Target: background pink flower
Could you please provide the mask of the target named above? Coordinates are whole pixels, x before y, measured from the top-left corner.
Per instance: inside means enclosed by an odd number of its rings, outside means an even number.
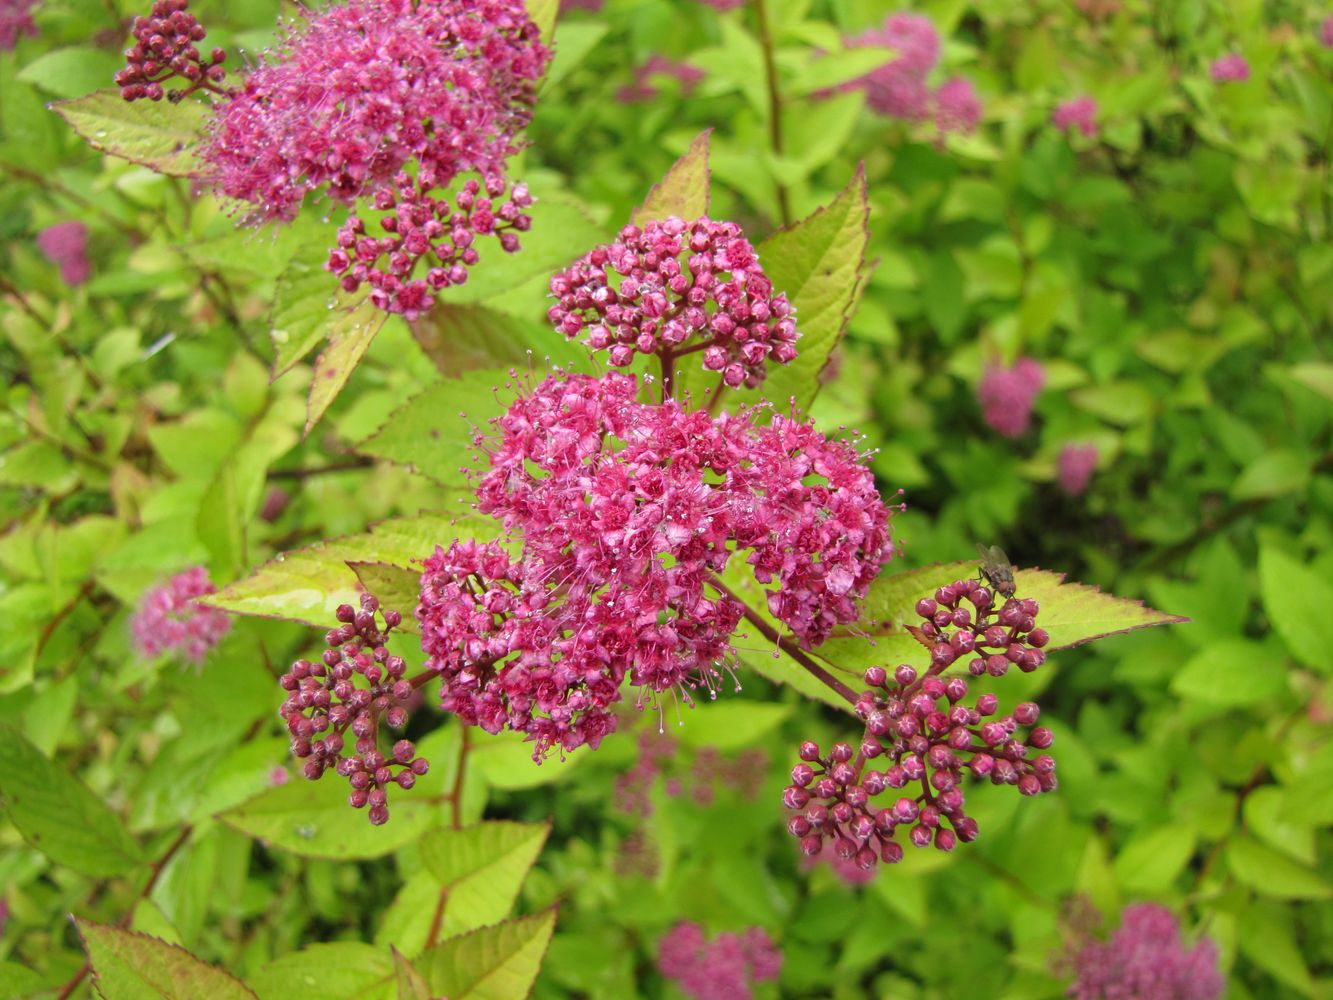
[[[1090,96],[1079,96],[1059,104],[1052,113],[1052,124],[1057,128],[1067,131],[1075,127],[1084,135],[1090,137],[1097,133],[1096,117],[1098,110],[1097,101]]]
[[[1020,358],[1012,368],[994,367],[987,369],[977,389],[977,395],[986,423],[994,430],[1004,436],[1014,438],[1020,436],[1028,430],[1033,404],[1045,381],[1045,371],[1039,363],[1029,358]]]
[[[90,278],[91,266],[87,254],[87,228],[83,223],[71,220],[52,225],[38,234],[36,242],[39,249],[50,261],[59,267],[61,278],[67,285],[76,286],[84,283]]]
[[[18,38],[22,35],[35,37],[38,33],[31,12],[36,5],[36,0],[0,0],[0,51],[9,51],[16,47]]]
[[[1243,55],[1232,53],[1219,58],[1212,63],[1210,69],[1210,75],[1215,82],[1243,82],[1249,80],[1251,73],[1250,67]]]
[[[1097,464],[1098,452],[1096,446],[1068,444],[1062,449],[1058,458],[1058,481],[1062,489],[1071,496],[1078,496],[1085,491]]]
[[[934,95],[935,119],[941,133],[961,132],[970,134],[979,123],[982,112],[982,104],[973,84],[965,78],[953,77],[938,87]]]
[[[740,933],[722,932],[709,942],[698,924],[683,921],[666,934],[660,942],[658,967],[663,976],[676,981],[683,993],[694,1000],[751,1000],[751,983],[775,980],[780,972],[783,955],[762,928],[752,927]]]
[[[1137,904],[1125,908],[1121,926],[1107,942],[1093,941],[1080,948],[1072,957],[1076,978],[1066,994],[1074,1000],[1112,1000],[1116,998],[1139,1000],[1218,1000],[1226,985],[1217,968],[1217,949],[1211,940],[1203,939],[1190,951],[1184,948],[1176,918],[1168,909],[1155,904]]]
[[[136,646],[144,657],[155,657],[164,653],[177,653],[190,662],[201,663],[210,651],[230,631],[231,619],[225,612],[197,604],[196,598],[217,592],[204,567],[196,566],[174,576],[164,584],[146,592],[131,622],[132,635]]]

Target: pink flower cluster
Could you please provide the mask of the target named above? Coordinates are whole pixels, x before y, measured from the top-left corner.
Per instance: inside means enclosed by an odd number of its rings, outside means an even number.
[[[1043,752],[1053,744],[1052,731],[1036,725],[1040,710],[1034,702],[1021,703],[1009,714],[997,717],[999,701],[993,693],[982,694],[968,707],[969,684],[961,677],[938,676],[955,662],[969,656],[968,672],[974,677],[1002,677],[1012,665],[1027,673],[1044,663],[1048,634],[1036,626],[1037,601],[1012,597],[997,607],[995,593],[973,580],[960,580],[936,590],[934,598],[924,598],[915,606],[924,623],[910,631],[931,648],[931,666],[924,676],[904,663],[890,676],[883,667],[869,667],[864,676],[868,687],[854,707],[866,726],[859,747],[835,742],[825,754],[815,742],[804,742],[782,801],[796,813],[787,827],[808,857],[822,854],[831,842],[836,855],[866,870],[901,861],[905,851],[895,838],[900,827],[914,846],[948,851],[979,836],[978,823],[965,813],[964,772],[998,785],[1014,785],[1025,797],[1052,791],[1057,785],[1054,759]],[[898,796],[893,802],[875,802],[879,795]],[[882,758],[880,770],[869,766]]]
[[[91,273],[91,267],[87,252],[88,231],[85,225],[79,221],[71,220],[52,225],[39,233],[36,240],[38,248],[50,261],[58,266],[62,280],[69,286],[77,286],[87,282]]]
[[[1333,16],[1329,16],[1320,24],[1319,37],[1320,41],[1323,46],[1329,48],[1333,48]]]
[[[127,65],[114,77],[123,98],[130,102],[141,99],[160,101],[166,96],[175,103],[201,86],[222,92],[217,86],[225,77],[225,50],[212,48],[208,62],[203,59],[196,45],[206,37],[206,30],[188,10],[188,0],[155,0],[150,17],[136,17],[132,31],[136,43],[125,51]],[[164,91],[162,84],[173,77],[179,77],[189,82],[189,87],[171,92]]]
[[[201,663],[210,651],[229,631],[232,622],[225,612],[197,604],[196,598],[217,592],[204,567],[196,566],[174,576],[164,584],[147,591],[130,623],[135,645],[144,657],[154,657],[169,652],[176,652],[192,663]]]
[[[26,35],[34,37],[39,33],[30,11],[36,6],[36,0],[0,0],[0,51],[9,51],[15,49],[19,36]]]
[[[1095,446],[1068,444],[1062,449],[1057,460],[1058,471],[1057,478],[1061,489],[1070,496],[1079,496],[1085,491],[1096,468],[1099,453]]]
[[[633,71],[633,83],[618,90],[616,99],[622,103],[637,103],[655,98],[659,92],[651,79],[656,76],[672,77],[678,81],[683,95],[689,97],[706,75],[701,69],[656,53]]]
[[[505,727],[529,734],[539,757],[554,747],[596,746],[616,722],[610,711],[625,678],[650,695],[675,689],[685,698],[700,685],[713,692],[735,655],[730,643],[744,610],[715,580],[734,553],[745,552],[759,582],[772,585],[768,607],[808,647],[823,642],[834,626],[856,620],[857,605],[893,548],[888,529],[889,512],[853,445],[824,438],[812,426],[778,414],[760,427],[753,411],[714,418],[669,400],[659,405],[638,403],[636,379],[613,373],[603,377],[552,376],[514,403],[496,423],[501,436],[477,489],[478,510],[499,519],[522,546],[517,560],[496,543],[459,542],[426,560],[418,615],[429,668],[441,675],[443,707],[493,733]]]
[[[951,78],[932,91],[926,80],[938,62],[941,48],[938,33],[932,21],[924,15],[901,12],[889,15],[882,27],[871,29],[847,41],[850,47],[882,46],[893,49],[897,56],[860,78],[843,85],[840,90],[863,89],[871,108],[880,114],[912,122],[925,121],[933,116],[940,132],[972,132],[979,123],[982,105],[973,85],[964,78]]]
[[[1210,75],[1214,82],[1243,82],[1249,80],[1251,73],[1250,66],[1244,57],[1236,52],[1216,59],[1210,66]]]
[[[700,926],[689,921],[678,924],[662,938],[659,947],[658,969],[663,976],[677,982],[682,992],[693,1000],[749,1000],[753,995],[751,985],[756,982],[776,980],[781,970],[782,954],[762,928],[752,927],[740,933],[721,932],[709,942]]]
[[[365,282],[371,286],[370,299],[375,306],[413,321],[435,302],[431,293],[466,281],[469,268],[481,259],[475,244],[477,236],[493,236],[507,253],[519,250],[519,233],[531,228],[531,217],[523,212],[534,202],[525,185],[516,185],[503,202],[508,184],[498,176],[487,177],[484,192],[476,180],[468,180],[451,203],[447,198],[433,198],[428,192],[435,187],[434,178],[424,169],[414,178],[402,172],[394,180],[395,191],[383,187],[372,196],[375,209],[394,213],[381,218],[380,225],[386,235],[378,239],[367,234],[364,221],[354,214],[339,230],[336,247],[331,252],[325,268],[340,277],[343,290],[355,293]],[[424,278],[411,277],[422,259],[431,261]]]
[[[1211,940],[1202,939],[1190,951],[1184,948],[1177,920],[1169,910],[1157,904],[1137,904],[1125,908],[1120,928],[1106,942],[1091,941],[1077,951],[1072,960],[1076,976],[1066,995],[1076,1000],[1217,1000],[1224,993],[1225,983],[1217,968],[1217,949]]]
[[[1090,137],[1095,136],[1098,130],[1096,119],[1099,106],[1094,98],[1087,96],[1079,96],[1059,104],[1052,113],[1051,121],[1056,128],[1066,131],[1076,128],[1085,136]]]
[[[784,365],[796,357],[797,332],[793,310],[784,293],[775,293],[754,249],[736,224],[703,218],[690,222],[671,217],[639,226],[625,226],[616,242],[598,247],[552,279],[550,288],[557,301],[547,312],[552,325],[571,339],[581,334],[592,351],[608,350],[612,366],[629,366],[637,354],[664,352],[673,357],[701,350],[704,369],[719,372],[727,386],[756,385],[763,379],[768,359]]]
[[[486,177],[503,176],[506,159],[517,150],[517,133],[529,120],[534,88],[550,57],[521,0],[355,0],[315,15],[290,34],[282,48],[247,75],[243,88],[216,108],[211,137],[202,155],[223,194],[254,204],[261,219],[292,219],[306,195],[324,186],[335,200],[351,205],[360,197],[386,188],[413,159],[434,184],[447,187],[458,174],[474,170]]]
[[[1026,432],[1030,424],[1031,412],[1036,397],[1045,383],[1045,370],[1037,361],[1024,357],[1009,368],[995,366],[987,369],[977,389],[977,398],[982,407],[984,420],[993,430],[1006,437],[1017,438]]]

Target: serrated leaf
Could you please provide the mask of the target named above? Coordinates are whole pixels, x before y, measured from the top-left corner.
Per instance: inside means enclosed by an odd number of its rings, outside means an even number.
[[[204,134],[209,108],[204,102],[186,100],[179,103],[140,101],[127,103],[116,89],[104,89],[80,98],[56,102],[50,106],[83,138],[96,149],[172,176],[193,177],[200,171],[195,155]]]
[[[387,314],[369,303],[367,298],[349,310],[339,306],[329,310],[330,323],[324,328],[329,342],[314,362],[307,407],[307,416],[304,432],[307,436],[342,390],[387,318]]]
[[[26,841],[54,862],[95,878],[120,875],[146,862],[139,846],[127,833],[117,816],[76,778],[47,758],[19,732],[0,724],[0,795],[6,816]]]
[[[400,630],[417,635],[419,627],[412,612],[416,607],[420,594],[420,571],[382,562],[349,561],[348,566],[354,572],[365,591],[376,596],[384,608],[399,610],[403,617]],[[441,545],[447,540],[441,539]]]
[[[528,995],[539,971],[554,928],[555,911],[549,910],[541,914],[484,928],[449,939],[430,949],[417,959],[416,966],[436,994],[446,996],[451,1000],[524,1000]]]
[[[855,630],[833,636],[815,651],[820,657],[846,671],[858,674],[869,664],[924,663],[925,650],[906,629],[918,621],[914,604],[944,584],[978,575],[977,561],[960,561],[881,575],[870,589]],[[1014,570],[1018,596],[1039,601],[1038,624],[1049,633],[1048,652],[1157,625],[1184,623],[1187,619],[1154,610],[1135,600],[1115,597],[1085,584],[1066,583],[1064,574],[1042,569]]]
[[[390,946],[394,965],[398,1000],[432,1000],[429,985],[406,957],[394,947]]]
[[[513,366],[529,367],[536,361],[563,368],[576,366],[586,358],[586,351],[546,324],[532,323],[478,304],[454,304],[439,302],[425,314],[409,324],[413,337],[442,374],[447,377],[478,369],[503,369]]]
[[[441,934],[447,937],[498,922],[508,915],[528,872],[538,857],[549,833],[549,824],[526,824],[496,821],[482,823],[461,829],[439,829],[424,836],[419,845],[421,861],[447,893]]]
[[[301,950],[283,955],[267,963],[256,973],[250,976],[250,985],[260,1000],[289,1000],[293,997],[318,995],[323,1000],[361,1000],[374,986],[382,984],[394,976],[392,958],[381,949],[357,941],[341,941],[307,946]]]
[[[203,603],[237,614],[291,620],[323,628],[331,628],[337,606],[345,603],[356,604],[362,591],[355,573],[347,564],[351,562],[381,563],[408,569],[432,553],[437,544],[448,545],[455,537],[470,537],[479,530],[490,532],[494,524],[487,519],[469,518],[454,519],[445,514],[422,514],[415,517],[392,519],[373,526],[368,533],[334,539],[281,555],[256,569],[252,574],[207,597]],[[416,601],[414,597],[409,607],[396,607],[382,601],[384,608],[399,611],[405,619],[411,617]]]
[[[1261,895],[1277,899],[1333,899],[1333,885],[1323,879],[1312,869],[1242,833],[1227,846],[1227,859],[1229,867],[1238,880]]]
[[[1264,544],[1259,555],[1259,580],[1264,609],[1272,625],[1296,660],[1323,673],[1333,672],[1333,617],[1328,612],[1333,606],[1333,586],[1326,577],[1313,571],[1281,550]]]
[[[785,292],[795,309],[798,331],[797,358],[787,365],[769,364],[764,383],[752,394],[772,400],[783,409],[793,399],[798,410],[806,410],[819,391],[819,377],[842,336],[862,294],[868,277],[865,254],[869,236],[868,225],[869,206],[864,168],[860,166],[849,184],[830,204],[766,239],[758,248],[759,259],[776,292]]]
[[[365,810],[353,809],[347,802],[347,784],[331,774],[322,781],[301,780],[267,790],[239,807],[220,814],[218,818],[233,828],[275,847],[301,856],[343,860],[376,858],[388,854],[416,840],[423,832],[443,819],[440,804],[431,802],[421,782],[417,794],[398,792],[389,799],[390,822],[377,828],[370,823]]]
[[[1314,983],[1290,922],[1290,910],[1286,907],[1251,904],[1242,912],[1236,940],[1241,953],[1257,966],[1305,996],[1314,996]]]
[[[278,278],[270,315],[270,336],[274,349],[271,379],[276,380],[296,365],[318,345],[349,330],[373,327],[372,338],[385,321],[388,314],[373,306],[364,292],[349,295],[340,289],[334,277],[322,267],[322,253],[318,259],[303,253],[291,260]]]
[[[227,972],[204,962],[178,946],[147,935],[75,919],[75,923],[84,941],[97,990],[103,1000],[197,1000],[203,996],[213,1000],[257,1000],[256,995],[244,983]]]
[[[545,44],[549,44],[552,37],[560,6],[559,0],[526,0],[525,4],[529,17],[539,29],[541,39]]]
[[[695,138],[688,149],[672,166],[660,181],[651,188],[643,204],[632,212],[630,222],[636,226],[673,216],[689,221],[708,215],[710,199],[710,180],[709,157],[711,129],[706,129]]]
[[[402,465],[447,486],[472,489],[463,473],[477,430],[487,430],[491,419],[500,415],[508,404],[510,375],[502,370],[477,370],[435,384],[396,410],[382,428],[355,448],[360,454]]]

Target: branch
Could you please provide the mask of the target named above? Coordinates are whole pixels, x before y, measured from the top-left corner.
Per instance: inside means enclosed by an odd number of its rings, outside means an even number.
[[[781,119],[782,104],[774,55],[774,44],[766,7],[766,0],[756,0],[756,11],[761,47],[763,52],[765,72],[769,103],[769,120],[770,140],[774,152],[779,158],[785,154]],[[785,185],[775,177],[774,181],[783,227],[790,226],[792,222],[789,194]]]

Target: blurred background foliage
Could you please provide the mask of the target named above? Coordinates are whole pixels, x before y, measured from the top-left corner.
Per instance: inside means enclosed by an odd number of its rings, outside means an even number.
[[[799,740],[842,736],[835,713],[747,676],[744,693],[692,712],[666,765],[634,771],[658,721],[632,712],[600,752],[533,768],[522,748],[500,743],[470,757],[464,814],[554,824],[517,907],[530,914],[560,900],[558,926],[534,993],[538,997],[678,996],[653,968],[657,938],[682,918],[719,930],[759,924],[779,941],[786,958],[776,996],[1057,998],[1069,902],[1085,895],[1111,922],[1126,902],[1161,900],[1220,945],[1231,997],[1333,997],[1333,692],[1333,309],[1332,50],[1321,45],[1319,4],[1249,0],[945,0],[917,5],[945,39],[939,74],[973,81],[985,110],[972,135],[878,116],[857,90],[828,97],[843,39],[880,24],[897,6],[866,0],[769,0],[782,149],[776,149],[761,30],[753,3],[725,13],[693,0],[611,0],[564,11],[519,176],[547,203],[577,208],[577,225],[534,229],[525,283],[495,298],[483,281],[468,296],[532,316],[552,267],[612,233],[701,128],[713,128],[713,216],[740,221],[756,239],[830,201],[864,161],[869,188],[872,278],[813,410],[821,425],[868,434],[882,488],[906,490],[902,566],[969,557],[976,539],[1004,545],[1017,565],[1048,567],[1194,620],[1055,656],[1036,684],[1057,739],[1061,791],[1035,800],[977,795],[983,839],[956,854],[918,853],[857,888],[822,865],[805,870],[785,829],[779,794]],[[39,33],[0,55],[0,366],[6,379],[0,425],[0,717],[112,809],[149,859],[189,832],[145,896],[142,872],[72,863],[0,824],[0,973],[14,993],[54,996],[85,961],[67,912],[150,931],[256,983],[273,959],[315,942],[408,940],[423,933],[417,845],[365,862],[300,857],[213,818],[272,785],[288,768],[274,679],[315,634],[291,623],[242,620],[199,673],[134,655],[126,622],[144,588],[196,562],[225,584],[276,553],[444,504],[440,489],[389,464],[367,465],[350,450],[440,373],[401,321],[391,318],[323,422],[304,440],[306,364],[270,384],[269,309],[278,275],[307,245],[326,246],[337,221],[311,214],[289,230],[238,231],[226,208],[178,180],[91,151],[45,104],[107,85],[124,43],[128,0],[50,0],[34,10]],[[987,428],[974,393],[984,368],[1035,357],[1048,374],[1030,431],[1010,441]],[[279,6],[268,0],[195,3],[214,43],[255,52],[270,43]],[[91,280],[70,289],[35,244],[40,230],[70,219],[89,228]],[[1073,497],[1057,485],[1058,454],[1067,444],[1095,445],[1099,463],[1085,492]],[[1095,136],[1054,128],[1053,108],[1082,94],[1099,102]],[[1208,66],[1233,51],[1251,65],[1247,82],[1215,83]],[[701,70],[702,78],[636,70],[657,55]],[[625,784],[637,773],[647,802],[625,809]],[[12,754],[0,767],[45,770]]]

